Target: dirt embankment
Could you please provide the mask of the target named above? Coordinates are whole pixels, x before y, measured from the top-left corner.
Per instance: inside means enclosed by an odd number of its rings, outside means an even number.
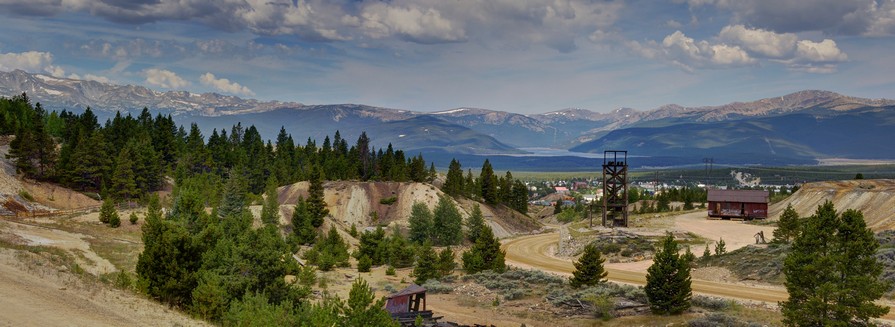
[[[403,228],[408,226],[407,219],[410,215],[414,203],[421,202],[433,210],[439,199],[444,193],[433,185],[420,183],[331,181],[324,183],[324,198],[330,212],[331,222],[346,229],[353,224],[360,228],[379,225],[396,225]],[[520,233],[525,233],[540,228],[540,224],[525,216],[502,207],[480,206],[486,221],[498,237],[506,237]],[[281,205],[281,223],[288,224],[293,211],[293,207],[299,197],[307,198],[309,182],[301,182],[278,188],[278,200]],[[464,219],[468,216],[476,202],[463,199],[458,201],[453,199]]]
[[[854,209],[862,211],[868,226],[875,231],[887,230],[895,228],[895,180],[886,179],[882,180],[855,180],[819,182],[803,184],[801,188],[787,199],[775,204],[770,207],[770,217],[777,220],[788,204],[791,204],[801,217],[811,216],[816,211],[817,207],[827,201],[832,201],[839,213],[848,209]]]

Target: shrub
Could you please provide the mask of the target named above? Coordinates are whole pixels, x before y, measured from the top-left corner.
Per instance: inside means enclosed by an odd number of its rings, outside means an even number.
[[[390,197],[384,198],[379,201],[380,203],[381,204],[386,205],[390,205],[394,204],[397,200],[397,198],[396,196],[392,196]]]
[[[734,302],[726,299],[714,297],[700,295],[692,296],[691,303],[696,306],[711,310],[724,310],[733,306]]]
[[[20,196],[24,199],[28,201],[32,202],[34,201],[34,197],[28,192],[24,190],[20,190],[19,193]]]
[[[750,322],[745,322],[733,317],[720,313],[710,313],[702,317],[689,321],[687,326],[694,327],[718,327],[722,326],[727,327],[753,327],[763,326],[761,324]]]
[[[134,212],[132,212],[129,218],[130,223],[133,225],[137,224],[138,218],[137,214]]]
[[[396,271],[394,267],[390,266],[388,266],[386,270],[385,274],[389,276],[394,276],[396,275]]]
[[[121,220],[117,213],[115,213],[109,218],[109,222],[108,222],[110,227],[115,228],[119,227],[121,224]]]
[[[443,283],[435,279],[429,279],[424,283],[420,286],[425,287],[429,294],[430,293],[436,294],[441,293],[451,293],[454,291],[455,287],[449,284]]]
[[[358,260],[357,268],[358,272],[370,272],[372,264],[372,261],[368,256],[364,255]]]

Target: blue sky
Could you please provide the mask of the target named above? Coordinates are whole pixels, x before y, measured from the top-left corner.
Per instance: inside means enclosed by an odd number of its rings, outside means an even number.
[[[712,105],[777,96],[804,89],[824,89],[859,97],[894,98],[895,0],[681,0],[663,1],[475,0],[395,0],[389,1],[299,0],[0,0],[0,70],[20,69],[59,76],[147,86],[154,89],[212,92],[269,100],[295,101],[307,104],[354,103],[431,112],[460,107],[475,107],[529,114],[574,107],[604,112],[624,106],[645,110],[672,103],[688,106]]]

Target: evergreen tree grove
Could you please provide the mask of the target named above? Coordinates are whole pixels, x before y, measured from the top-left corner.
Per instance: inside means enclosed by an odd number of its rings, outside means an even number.
[[[463,269],[467,274],[471,274],[486,270],[490,270],[496,272],[501,273],[506,270],[505,259],[505,252],[500,249],[500,241],[494,236],[490,227],[486,226],[476,242],[470,249],[463,253],[462,258]]]
[[[882,316],[888,312],[890,308],[873,303],[888,290],[888,283],[881,280],[882,266],[876,259],[875,254],[879,244],[871,230],[867,228],[861,212],[849,209],[841,215],[837,214],[832,203],[828,201],[817,209],[814,215],[805,219],[800,231],[794,238],[791,251],[784,261],[785,285],[790,298],[780,303],[785,325],[798,326],[868,325],[870,319]]]

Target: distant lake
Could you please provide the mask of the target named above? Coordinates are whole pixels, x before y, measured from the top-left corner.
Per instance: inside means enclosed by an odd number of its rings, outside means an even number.
[[[597,153],[572,152],[565,149],[560,149],[537,147],[530,148],[519,148],[519,149],[530,153],[522,154],[512,154],[507,156],[530,157],[549,157],[568,156],[588,158],[603,158],[603,153]]]

